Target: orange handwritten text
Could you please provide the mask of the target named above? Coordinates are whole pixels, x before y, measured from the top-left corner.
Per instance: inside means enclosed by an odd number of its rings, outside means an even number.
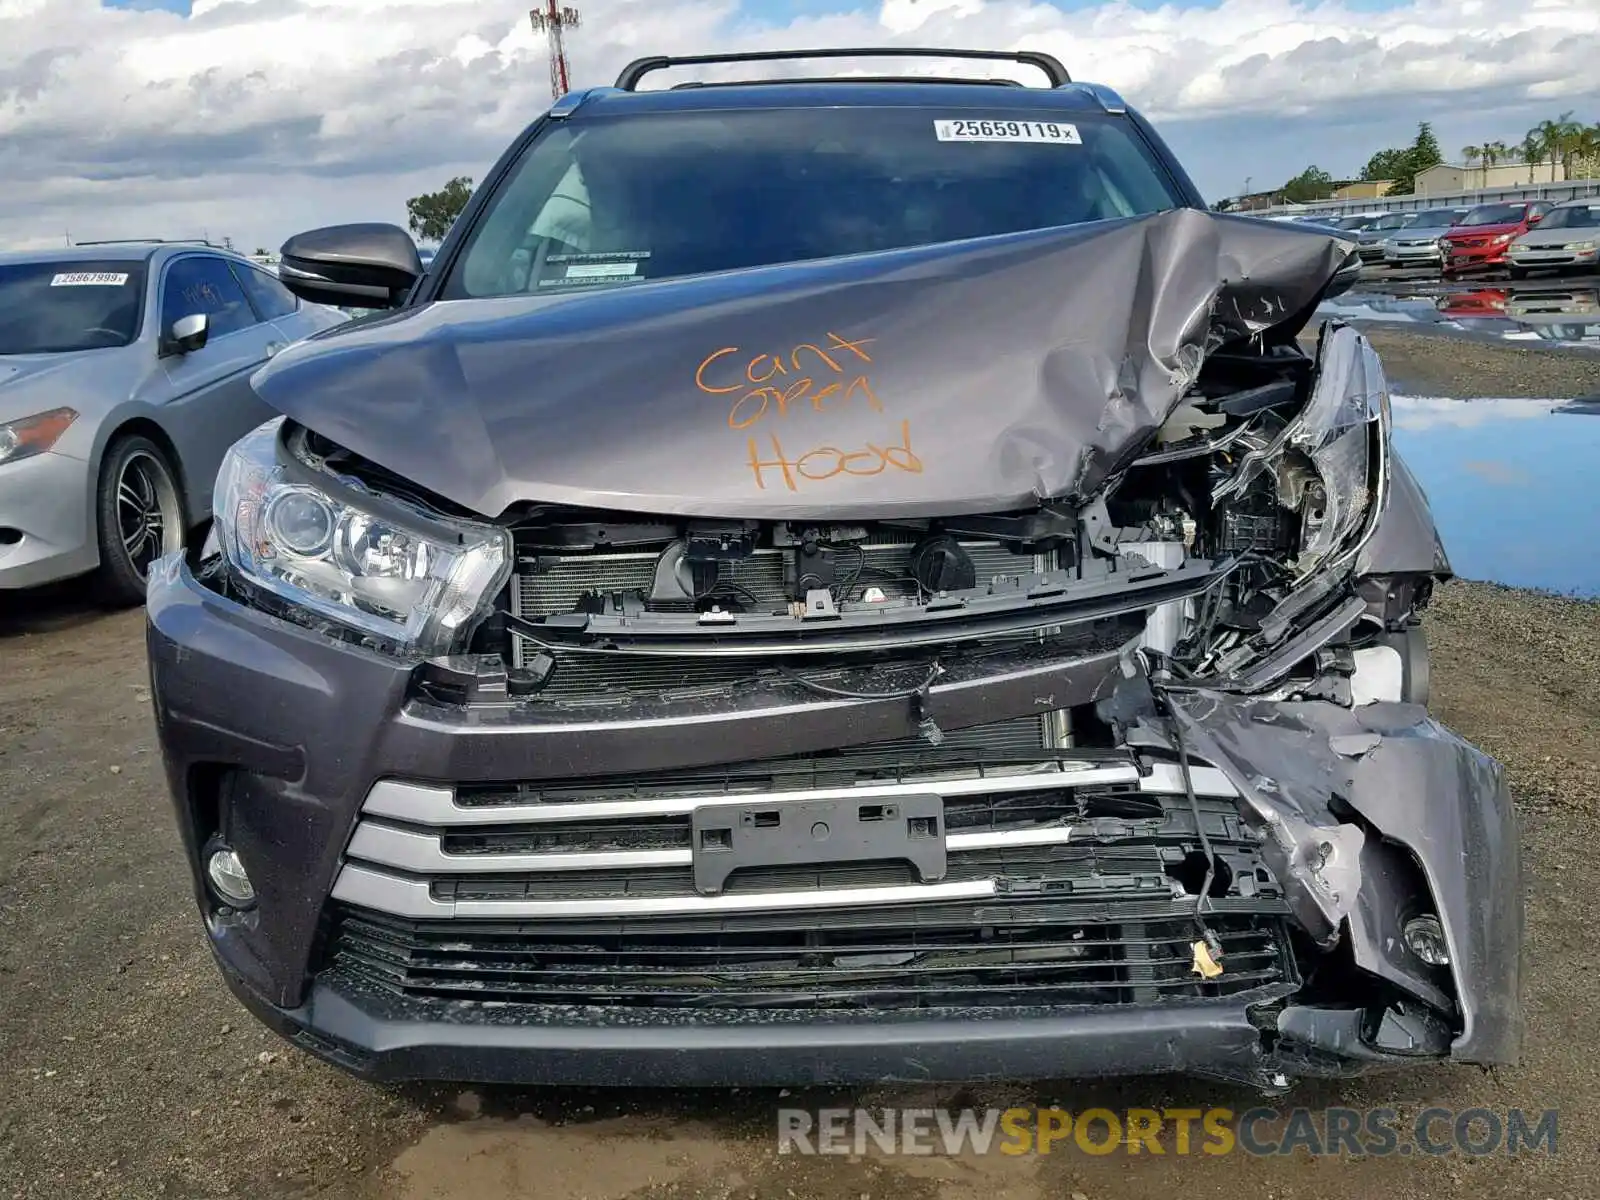
[[[808,401],[814,412],[827,412],[830,400],[843,403],[860,396],[874,411],[883,411],[866,374],[857,373],[847,377],[846,367],[874,361],[864,348],[876,339],[867,338],[850,340],[829,331],[826,347],[809,342],[796,345],[786,353],[761,353],[746,359],[738,346],[719,348],[700,362],[694,375],[697,388],[712,395],[737,395],[728,412],[727,425],[735,430],[749,428],[770,413],[780,418],[787,415],[790,406]],[[737,372],[742,362],[742,380]]]
[[[900,423],[900,441],[881,446],[871,442],[863,449],[848,451],[832,446],[819,446],[793,459],[786,454],[776,434],[770,435],[770,457],[764,457],[755,437],[748,438],[748,462],[758,488],[766,490],[766,473],[775,473],[789,491],[798,491],[801,481],[820,482],[842,475],[873,476],[881,474],[890,467],[913,474],[921,474],[924,466],[912,449],[908,420]]]

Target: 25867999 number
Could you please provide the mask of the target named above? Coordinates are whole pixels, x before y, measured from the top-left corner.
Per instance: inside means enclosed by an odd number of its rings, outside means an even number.
[[[934,121],[936,138],[941,141],[1021,142],[1069,145],[1082,145],[1081,137],[1076,126],[1070,123],[1015,120],[951,119]]]

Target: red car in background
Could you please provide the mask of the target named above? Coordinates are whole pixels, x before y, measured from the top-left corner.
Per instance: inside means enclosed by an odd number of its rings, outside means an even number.
[[[1442,273],[1447,277],[1467,270],[1506,266],[1510,243],[1540,221],[1553,205],[1545,201],[1517,201],[1481,205],[1471,210],[1460,222],[1441,237]]]

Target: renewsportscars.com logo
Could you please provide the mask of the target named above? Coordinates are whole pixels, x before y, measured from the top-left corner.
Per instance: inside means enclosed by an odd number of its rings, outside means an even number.
[[[1064,1108],[1016,1108],[1000,1109],[780,1109],[776,1117],[779,1154],[864,1155],[868,1153],[918,1155],[1085,1153],[1219,1156],[1242,1152],[1253,1156],[1290,1155],[1299,1151],[1314,1156],[1424,1156],[1557,1153],[1558,1110],[1425,1108],[1409,1117],[1392,1108],[1254,1108],[1238,1113],[1226,1108],[1107,1109],[1089,1108],[1075,1113]]]

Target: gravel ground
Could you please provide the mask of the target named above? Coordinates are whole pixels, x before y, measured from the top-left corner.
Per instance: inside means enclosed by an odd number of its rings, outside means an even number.
[[[1511,1070],[1445,1068],[1296,1091],[1294,1104],[1562,1110],[1559,1155],[1330,1160],[1062,1154],[1033,1158],[801,1158],[774,1153],[774,1110],[780,1105],[1006,1105],[1251,1107],[1253,1095],[1188,1079],[971,1088],[873,1088],[861,1094],[382,1089],[360,1084],[265,1035],[228,995],[215,975],[191,904],[165,797],[148,705],[140,613],[100,614],[79,607],[72,586],[0,602],[0,1042],[0,1197],[396,1197],[435,1200],[514,1194],[553,1200],[735,1196],[771,1200],[1111,1200],[1169,1192],[1200,1200],[1242,1195],[1285,1200],[1406,1193],[1415,1200],[1491,1196],[1578,1200],[1595,1194],[1600,1068],[1587,1052],[1600,984],[1587,931],[1598,910],[1587,849],[1600,782],[1600,605],[1459,582],[1444,589],[1427,617],[1435,655],[1435,711],[1507,764],[1523,818],[1529,910],[1526,1062]],[[1577,395],[1600,390],[1596,362],[1381,331],[1373,337],[1404,390],[1443,395]]]

